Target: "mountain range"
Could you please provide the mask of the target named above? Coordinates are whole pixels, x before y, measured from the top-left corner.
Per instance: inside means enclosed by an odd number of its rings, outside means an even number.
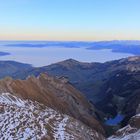
[[[18,98],[22,100],[26,100],[28,99],[35,102],[35,101],[48,107],[65,115],[65,114],[83,123],[84,126],[88,127],[99,134],[102,139],[107,135],[112,135],[114,131],[118,130],[113,136],[108,139],[120,139],[131,132],[131,130],[129,127],[135,115],[138,116],[138,109],[140,102],[140,57],[135,55],[134,57],[130,57],[103,63],[91,63],[79,62],[75,60],[70,59],[47,66],[41,67],[32,67],[31,65],[10,61],[0,61],[0,78],[4,78],[0,83],[1,93],[9,93]],[[139,127],[132,132],[136,132],[136,136],[139,132]],[[112,119],[116,122],[111,123],[107,121]],[[115,120],[118,116],[122,116],[120,120]],[[120,130],[124,134],[120,135]],[[125,129],[117,130],[123,127]],[[13,77],[9,79],[7,76]],[[92,139],[92,135],[89,139]],[[123,130],[125,130],[125,134]]]

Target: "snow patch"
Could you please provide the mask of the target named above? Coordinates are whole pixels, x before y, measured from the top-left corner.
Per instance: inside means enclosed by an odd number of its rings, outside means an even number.
[[[58,125],[58,127],[57,125],[55,129],[56,133],[55,131],[54,136],[55,140],[65,140],[66,138],[65,137],[65,133],[66,127],[65,129],[66,125],[67,121],[68,121],[68,117],[63,118],[62,120]]]
[[[25,107],[25,101],[24,101],[19,98],[16,98],[18,97],[11,95],[13,94],[7,93],[2,93],[0,96],[0,103],[3,104],[12,105],[16,105],[20,107]]]

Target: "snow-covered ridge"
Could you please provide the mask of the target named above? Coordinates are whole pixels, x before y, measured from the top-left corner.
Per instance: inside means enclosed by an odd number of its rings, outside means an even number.
[[[66,115],[60,113],[37,102],[34,102],[30,100],[24,100],[17,97],[9,93],[2,93],[0,96],[0,139],[8,140],[12,140],[16,139],[21,140],[28,140],[26,139],[35,140],[45,139],[56,140],[80,140],[78,139],[85,140],[94,140],[99,139],[103,140],[104,138],[99,134],[95,131],[86,126],[82,123]]]

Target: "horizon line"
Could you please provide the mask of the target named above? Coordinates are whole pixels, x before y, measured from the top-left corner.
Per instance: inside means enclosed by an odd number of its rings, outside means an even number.
[[[43,42],[43,41],[46,42],[105,42],[118,41],[140,41],[140,40],[136,39],[119,39],[105,40],[88,40],[90,41],[86,40],[23,40],[25,39],[21,40],[17,40],[19,39],[15,40],[16,39],[9,40],[6,39],[5,41],[5,39],[3,40],[0,39],[0,42],[8,41],[12,41],[10,42],[14,41],[19,42],[24,41],[28,41],[26,42],[30,41]]]

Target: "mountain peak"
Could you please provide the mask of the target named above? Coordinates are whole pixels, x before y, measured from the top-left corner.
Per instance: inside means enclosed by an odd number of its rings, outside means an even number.
[[[78,63],[79,65],[80,62],[74,59],[70,58],[70,59],[65,60],[58,63],[66,63],[73,64],[77,64]]]

